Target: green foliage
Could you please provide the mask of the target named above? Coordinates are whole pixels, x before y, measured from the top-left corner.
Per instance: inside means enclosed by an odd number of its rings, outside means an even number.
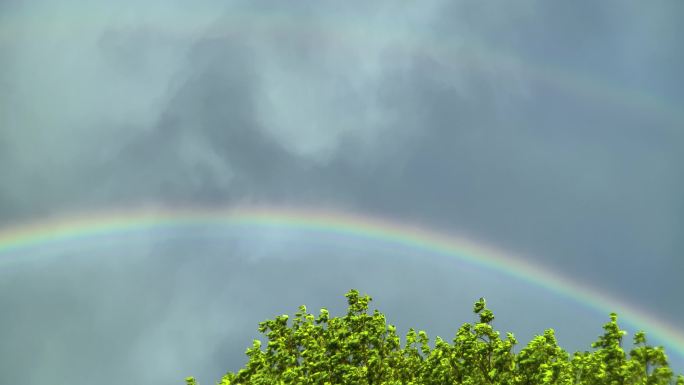
[[[548,329],[515,353],[514,348],[518,343],[513,334],[509,333],[503,338],[493,327],[494,315],[482,298],[475,303],[473,310],[478,319],[474,324],[464,323],[450,343],[437,336],[431,347],[429,336],[423,331],[409,330],[405,337],[403,347],[394,325],[387,324],[384,314],[376,310],[369,314],[370,296],[361,296],[355,289],[347,292],[348,311],[343,317],[331,317],[327,309],[321,309],[318,316],[308,313],[306,306],[301,306],[292,320],[285,314],[259,324],[259,330],[269,341],[265,347],[257,339],[247,351],[248,361],[245,367],[234,373],[227,373],[217,385],[352,385],[437,385],[448,384],[481,385],[490,384],[513,385],[684,385],[684,376],[674,377],[663,348],[648,345],[645,333],[640,331],[634,335],[634,347],[627,356],[621,344],[626,333],[618,327],[616,314],[610,314],[610,321],[603,326],[604,332],[592,345],[593,351],[578,352],[571,356],[557,344],[554,329]],[[186,385],[197,385],[194,378],[187,377]]]

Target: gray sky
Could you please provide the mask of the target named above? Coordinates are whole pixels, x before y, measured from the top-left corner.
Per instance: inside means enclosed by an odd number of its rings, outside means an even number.
[[[680,295],[684,292],[684,130],[684,99],[682,2],[591,2],[348,2],[181,1],[12,1],[0,1],[0,229],[51,216],[149,205],[226,207],[243,203],[327,208],[419,224],[442,232],[468,235],[555,270],[659,316],[676,326],[684,316]],[[516,332],[523,340],[554,326],[567,349],[588,349],[610,309],[604,315],[514,279],[426,253],[377,242],[251,229],[239,234],[157,233],[28,249],[0,257],[9,261],[0,272],[0,305],[10,316],[1,316],[0,371],[9,382],[35,384],[49,379],[75,384],[118,383],[131,376],[149,385],[178,381],[191,374],[210,384],[227,370],[239,369],[258,322],[276,314],[293,312],[300,303],[342,309],[344,292],[353,286],[372,295],[398,326],[420,328],[449,338],[462,322],[471,321],[471,302],[485,295],[500,318],[499,328]],[[684,358],[670,353],[679,371],[684,371]],[[537,308],[550,310],[540,320]]]

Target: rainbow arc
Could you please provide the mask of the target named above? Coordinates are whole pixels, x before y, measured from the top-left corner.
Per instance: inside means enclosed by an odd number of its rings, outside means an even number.
[[[30,251],[31,247],[49,244],[53,242],[77,242],[100,236],[114,236],[118,234],[172,228],[185,228],[195,226],[227,227],[244,226],[264,229],[269,228],[321,232],[391,243],[404,247],[423,250],[515,278],[570,299],[599,312],[613,311],[618,313],[623,320],[636,327],[646,330],[647,334],[684,359],[684,332],[650,313],[619,299],[514,255],[481,243],[477,243],[467,239],[393,221],[335,211],[273,207],[237,207],[229,209],[144,209],[128,211],[115,211],[56,219],[8,228],[0,229],[0,258],[8,258]]]

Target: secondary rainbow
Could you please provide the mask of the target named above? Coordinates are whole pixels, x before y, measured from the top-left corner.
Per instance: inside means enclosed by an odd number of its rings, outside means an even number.
[[[183,12],[182,16],[169,12],[157,12],[150,8],[142,10],[142,14],[150,13],[155,15],[154,21],[143,29],[168,42],[193,41],[197,39],[208,39],[238,37],[242,40],[246,34],[257,28],[276,39],[281,39],[285,36],[309,36],[321,38],[318,34],[324,32],[325,44],[334,46],[337,50],[350,48],[369,47],[368,35],[395,34],[397,43],[391,44],[390,48],[407,57],[420,56],[441,58],[442,64],[453,67],[453,63],[480,65],[477,60],[483,60],[501,71],[511,70],[520,72],[529,79],[553,86],[579,98],[602,104],[614,104],[626,111],[641,111],[648,114],[650,119],[667,123],[667,132],[679,138],[680,133],[678,129],[684,119],[680,106],[654,94],[608,82],[605,78],[589,75],[548,61],[532,60],[486,41],[473,34],[462,36],[433,36],[422,40],[413,29],[397,30],[394,21],[376,25],[359,25],[358,20],[333,13],[319,15],[319,23],[327,27],[323,30],[306,30],[307,24],[283,9],[259,10],[238,7],[218,17],[216,7],[199,5],[190,12]],[[48,12],[37,7],[30,12],[3,15],[0,31],[0,45],[24,44],[37,40],[69,41],[76,36],[97,36],[110,25],[112,16],[110,12],[97,12],[97,8],[84,8],[80,6],[68,12],[61,5],[59,13]],[[458,38],[466,38],[470,44],[463,51]],[[52,30],[46,30],[46,26],[54,25],[57,20],[59,27]],[[371,47],[370,51],[386,47]]]
[[[376,218],[334,211],[273,207],[238,207],[227,209],[208,209],[204,208],[178,209],[163,208],[105,212],[53,219],[45,221],[0,229],[0,258],[6,258],[35,246],[63,241],[77,241],[99,236],[112,236],[126,232],[138,232],[163,228],[184,228],[190,226],[246,226],[295,229],[305,231],[316,231],[394,243],[403,246],[451,257],[458,260],[505,274],[554,292],[601,312],[615,311],[630,324],[643,329],[660,343],[667,343],[667,349],[684,358],[684,332],[646,312],[604,293],[560,275],[553,271],[531,263],[524,259],[482,244],[475,243],[465,238],[449,235],[417,226]]]

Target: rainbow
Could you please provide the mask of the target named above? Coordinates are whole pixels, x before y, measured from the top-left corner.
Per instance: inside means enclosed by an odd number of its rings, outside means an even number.
[[[369,42],[368,36],[394,34],[398,39],[388,46],[396,53],[410,57],[416,56],[437,57],[441,64],[459,70],[459,66],[478,67],[484,62],[498,71],[518,71],[528,79],[557,88],[579,99],[597,103],[613,105],[625,111],[640,111],[652,119],[666,124],[668,135],[680,136],[679,128],[684,120],[684,115],[679,105],[655,94],[609,82],[604,78],[581,72],[547,61],[531,60],[472,35],[465,36],[471,44],[463,46],[452,36],[434,36],[429,39],[419,39],[412,30],[403,31],[392,24],[385,23],[378,27],[361,27],[356,19],[333,14],[319,15],[320,23],[326,26],[321,38],[326,45],[332,45],[342,50],[366,48],[371,52],[384,48]],[[210,5],[193,7],[192,12],[185,11],[178,14],[157,11],[152,4],[139,11],[156,15],[151,28],[160,37],[172,42],[192,41],[199,38],[208,39],[216,38],[243,37],[246,31],[257,29],[267,36],[277,39],[287,36],[311,35],[311,31],[306,29],[306,23],[278,8],[269,11],[239,7],[219,16],[215,7]],[[0,45],[24,44],[36,40],[67,41],[77,36],[94,36],[102,32],[111,21],[111,14],[107,12],[98,12],[96,7],[79,7],[69,11],[60,6],[56,18],[55,13],[38,8],[32,9],[30,18],[19,14],[0,15]],[[59,27],[49,31],[45,27],[58,22]],[[197,26],[208,26],[201,29]]]
[[[391,243],[404,247],[427,251],[507,275],[540,287],[575,301],[602,313],[609,310],[618,313],[628,322],[647,331],[649,336],[655,338],[684,359],[684,333],[674,326],[646,312],[604,293],[508,253],[458,237],[399,222],[335,211],[270,207],[238,207],[226,209],[193,208],[189,209],[142,209],[127,211],[115,211],[60,218],[29,224],[0,229],[0,258],[36,246],[62,241],[77,241],[99,236],[166,228],[185,228],[195,226],[251,226],[265,228],[281,228],[330,233]]]

